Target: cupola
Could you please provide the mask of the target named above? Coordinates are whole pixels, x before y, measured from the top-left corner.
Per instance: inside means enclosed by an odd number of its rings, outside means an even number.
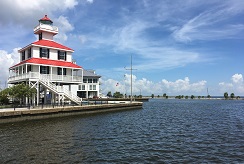
[[[57,34],[58,34],[58,28],[55,26],[53,26],[53,21],[49,18],[48,17],[46,14],[44,17],[39,20],[39,25],[37,25],[34,29],[34,34],[40,35],[39,36],[39,40],[46,39],[53,40],[53,36]]]
[[[51,25],[53,24],[52,20],[47,17],[47,15],[45,15],[41,20],[40,18],[39,23]]]

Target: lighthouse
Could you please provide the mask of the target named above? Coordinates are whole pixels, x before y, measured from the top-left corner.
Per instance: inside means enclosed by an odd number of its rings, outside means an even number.
[[[15,84],[24,83],[31,87],[35,87],[37,91],[37,95],[30,98],[26,98],[25,103],[28,104],[33,104],[37,105],[41,103],[58,103],[58,104],[66,102],[71,103],[80,104],[82,100],[81,95],[85,95],[86,98],[90,95],[99,95],[99,80],[100,76],[95,74],[89,75],[84,77],[84,72],[87,72],[80,66],[75,63],[72,57],[73,49],[54,41],[54,36],[58,34],[58,27],[54,26],[52,20],[46,15],[38,21],[38,25],[34,29],[34,34],[38,36],[38,40],[27,45],[22,48],[18,51],[20,56],[20,62],[9,68],[9,75],[8,84],[17,85]],[[91,87],[89,88],[94,88],[97,90],[88,90],[90,85],[92,85],[84,82],[91,77],[97,80],[91,80],[95,82],[96,87]],[[80,94],[83,92],[88,94]]]

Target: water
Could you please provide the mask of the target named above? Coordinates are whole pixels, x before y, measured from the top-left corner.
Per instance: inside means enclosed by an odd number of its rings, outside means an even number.
[[[0,140],[1,146],[0,163],[244,163],[244,101],[240,100],[180,100],[156,100],[145,102],[142,109],[111,113],[81,116],[74,116],[48,119],[5,124],[0,124]]]

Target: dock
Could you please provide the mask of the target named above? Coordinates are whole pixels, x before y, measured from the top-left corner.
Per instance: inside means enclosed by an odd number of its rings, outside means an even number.
[[[27,120],[42,119],[56,117],[68,116],[73,115],[79,115],[92,114],[99,113],[112,112],[129,110],[134,109],[142,109],[143,102],[131,102],[133,103],[125,102],[120,102],[122,103],[116,102],[118,103],[99,104],[95,105],[71,106],[69,106],[59,107],[51,108],[53,107],[45,108],[38,107],[32,108],[20,108],[12,109],[14,108],[6,109],[0,109],[0,123],[5,123],[23,121]]]

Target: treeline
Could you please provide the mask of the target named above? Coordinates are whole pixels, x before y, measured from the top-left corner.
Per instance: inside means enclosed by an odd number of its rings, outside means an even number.
[[[184,95],[179,95],[177,96],[172,96],[176,99],[202,99],[206,98],[210,99],[212,97],[209,95],[205,96],[207,97],[203,96],[199,96],[191,95],[192,96]],[[240,96],[235,96],[234,92],[233,94],[232,92],[229,97],[227,92],[224,93],[224,97],[227,101],[227,99],[233,99],[237,98],[235,99],[240,99]],[[157,98],[163,97],[162,98],[168,99],[169,97],[165,92],[162,96],[158,95]],[[151,98],[155,98],[155,95],[153,94],[152,93]]]

